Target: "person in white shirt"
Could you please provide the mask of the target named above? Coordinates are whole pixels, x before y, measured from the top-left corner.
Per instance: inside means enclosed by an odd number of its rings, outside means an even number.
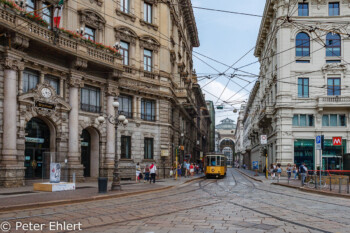
[[[156,173],[157,169],[155,164],[153,162],[150,167],[150,176],[151,174],[150,183],[151,183],[153,179],[153,183],[155,183]]]

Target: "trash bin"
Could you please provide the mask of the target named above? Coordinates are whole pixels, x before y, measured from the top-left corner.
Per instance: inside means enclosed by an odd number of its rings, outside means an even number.
[[[108,178],[104,177],[99,177],[98,180],[98,193],[107,193],[107,190]]]

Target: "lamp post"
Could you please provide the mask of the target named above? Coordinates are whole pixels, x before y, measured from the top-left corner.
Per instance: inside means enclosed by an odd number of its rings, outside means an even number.
[[[102,113],[97,119],[100,124],[104,123],[106,119],[109,123],[114,125],[115,129],[115,158],[114,163],[113,180],[111,188],[111,191],[120,191],[121,189],[119,173],[118,169],[118,165],[117,144],[117,138],[118,140],[117,134],[117,130],[119,125],[124,126],[124,127],[128,124],[128,120],[126,118],[123,114],[119,114],[118,110],[119,106],[119,101],[118,103],[117,98],[115,98],[113,102],[113,106],[115,110],[115,116],[106,113]]]

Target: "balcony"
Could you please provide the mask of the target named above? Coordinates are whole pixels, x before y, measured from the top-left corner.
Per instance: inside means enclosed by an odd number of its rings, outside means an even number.
[[[317,106],[319,108],[350,108],[350,97],[334,96],[328,96],[324,97],[318,97],[318,101]]]
[[[115,69],[118,67],[118,69],[122,70],[122,61],[120,56],[109,51],[108,49],[100,48],[92,43],[89,43],[81,38],[78,38],[71,34],[65,33],[63,29],[58,30],[55,34],[55,32],[28,19],[15,12],[8,9],[4,9],[1,5],[0,12],[0,29],[2,32],[13,31],[30,39],[31,44],[36,44],[31,42],[34,41],[42,46],[46,46],[55,50],[59,49],[63,53],[71,55],[75,57],[77,56],[85,59],[90,62],[95,63]]]

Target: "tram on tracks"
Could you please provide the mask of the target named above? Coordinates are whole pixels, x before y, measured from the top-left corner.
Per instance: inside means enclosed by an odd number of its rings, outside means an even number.
[[[209,155],[205,156],[204,160],[205,164],[205,174],[207,178],[212,178],[210,177],[217,178],[222,178],[226,176],[227,168],[227,158],[225,155],[221,154],[211,154],[213,155]]]

